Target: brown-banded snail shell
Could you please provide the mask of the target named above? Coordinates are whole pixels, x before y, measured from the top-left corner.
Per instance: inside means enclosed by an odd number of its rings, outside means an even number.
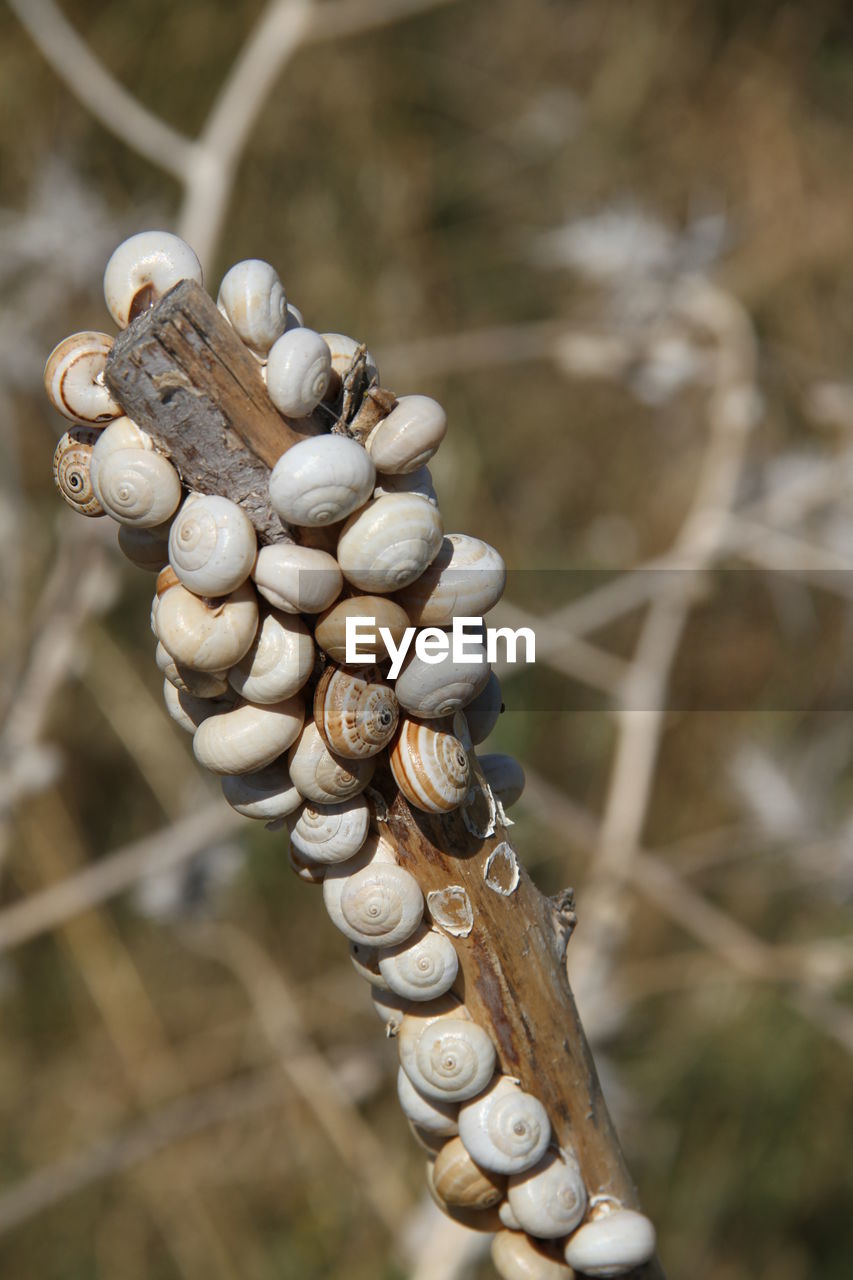
[[[469,762],[462,744],[453,735],[439,731],[413,720],[402,719],[390,757],[390,764],[395,781],[406,799],[417,808],[425,812],[437,813],[448,812],[458,807],[466,796],[470,783]]]
[[[44,373],[44,384],[49,400],[64,417],[87,424],[105,423],[121,415],[122,411],[103,380],[106,359],[114,341],[109,335],[92,331],[85,331],[68,336],[55,347],[48,358]]]
[[[305,724],[299,739],[290,750],[288,763],[293,780],[306,800],[327,804],[347,799],[363,791],[373,776],[375,761],[371,758],[359,760],[342,758],[329,752],[313,720]]]
[[[534,1166],[546,1152],[550,1138],[550,1125],[546,1111],[538,1099],[527,1093],[507,1077],[498,1076],[483,1094],[459,1109],[459,1134],[469,1153],[482,1167],[506,1174],[521,1172]]]
[[[414,582],[434,559],[441,547],[443,528],[438,510],[415,495],[403,493],[374,498],[348,519],[339,537],[336,554],[344,577],[360,590],[382,594],[396,591]]]
[[[397,726],[399,710],[394,690],[383,683],[374,683],[336,667],[327,667],[316,688],[314,699],[314,721],[331,752],[347,758],[367,758],[377,754],[391,741]]]
[[[53,475],[55,484],[66,503],[79,513],[91,517],[104,515],[105,511],[92,486],[90,468],[93,446],[97,437],[97,431],[86,427],[73,427],[59,439],[53,458]]]
[[[106,266],[103,285],[106,304],[117,326],[122,330],[135,318],[156,304],[164,294],[183,279],[191,279],[201,285],[203,281],[201,265],[191,247],[173,233],[150,229],[132,236],[120,244],[112,254]]]

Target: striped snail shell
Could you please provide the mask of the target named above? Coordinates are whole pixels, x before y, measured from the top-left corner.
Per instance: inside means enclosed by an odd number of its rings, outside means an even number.
[[[427,1006],[424,1015],[419,1017],[410,1010],[403,1019],[398,1038],[401,1065],[415,1087],[428,1097],[442,1101],[461,1101],[478,1095],[491,1078],[496,1062],[495,1050],[486,1032],[471,1020],[464,1008],[450,1004],[448,1011],[432,1015],[435,1005]]]
[[[502,1175],[479,1168],[470,1156],[458,1137],[453,1137],[443,1145],[436,1158],[433,1170],[433,1187],[440,1198],[446,1205],[456,1205],[472,1209],[485,1209],[496,1205],[503,1199],[507,1179]]]
[[[150,572],[159,573],[168,561],[168,542],[169,522],[150,529],[124,525],[118,527],[117,540],[119,548],[126,558],[139,568]]]
[[[503,702],[500,681],[492,671],[484,688],[465,708],[465,718],[472,743],[477,745],[483,742],[492,732],[503,709]]]
[[[458,957],[452,942],[443,934],[422,925],[416,933],[405,942],[381,953],[379,959],[379,969],[391,990],[414,1001],[429,1001],[450,991],[458,971]]]
[[[257,542],[254,527],[242,508],[227,498],[217,495],[190,494],[171,524],[169,539],[169,560],[182,584],[198,595],[213,597],[225,596],[243,583],[249,576],[257,554]]]
[[[332,371],[330,350],[321,335],[305,327],[288,330],[277,338],[269,350],[266,371],[267,390],[274,405],[285,416],[297,419],[309,416],[324,397],[328,388]]]
[[[342,575],[336,560],[326,551],[285,543],[277,543],[260,548],[252,575],[258,590],[273,606],[287,613],[319,613],[331,606],[340,593],[343,583]]]
[[[480,539],[461,534],[450,534],[445,537],[439,550],[420,578],[400,592],[399,600],[414,623],[419,626],[450,626],[455,615],[481,617],[499,601],[505,585],[506,573],[504,562],[496,550]]]
[[[333,804],[306,803],[290,825],[290,841],[300,852],[316,861],[330,864],[346,861],[357,853],[366,840],[370,816],[368,804],[362,794]]]
[[[524,771],[519,761],[510,755],[502,753],[487,753],[477,758],[487,782],[493,793],[505,809],[514,804],[522,795],[526,781]]]
[[[135,318],[156,304],[164,294],[183,279],[194,279],[200,286],[203,282],[202,268],[193,250],[180,237],[166,231],[150,230],[131,236],[119,245],[108,260],[104,276],[104,296],[108,310],[119,328],[124,329]]]
[[[443,528],[439,511],[413,494],[401,493],[373,499],[347,520],[337,543],[337,558],[345,578],[360,590],[382,594],[396,591],[414,582],[437,555],[442,543]]]
[[[557,1238],[567,1235],[581,1223],[585,1215],[587,1203],[587,1193],[577,1160],[571,1153],[548,1151],[530,1170],[510,1176],[507,1195],[510,1207],[523,1230],[538,1238]]]
[[[258,770],[242,774],[226,775],[221,778],[221,785],[224,796],[231,807],[244,816],[255,819],[268,821],[289,815],[295,811],[302,802],[301,797],[292,783],[284,759],[277,759],[268,765]]]
[[[419,1092],[412,1083],[401,1066],[397,1075],[397,1095],[402,1110],[406,1117],[421,1130],[440,1137],[454,1137],[458,1132],[457,1118],[458,1105],[441,1102],[428,1098]]]
[[[583,1225],[571,1236],[565,1247],[565,1258],[569,1265],[586,1276],[610,1278],[627,1274],[651,1259],[655,1251],[656,1237],[653,1225],[647,1217],[634,1210],[618,1208],[602,1213]]]
[[[314,527],[330,525],[343,519],[368,500],[375,484],[375,467],[361,445],[342,435],[321,435],[300,441],[287,450],[273,468],[269,483],[270,503],[281,519],[293,525]]]
[[[374,498],[397,493],[408,493],[417,495],[437,507],[438,502],[430,471],[425,465],[412,472],[394,475],[381,473],[377,474],[377,483],[373,493]]]
[[[372,778],[375,766],[374,759],[345,760],[329,751],[313,721],[308,721],[305,726],[299,739],[291,749],[288,762],[292,778],[306,800],[322,803],[335,803],[349,798],[364,790]]]
[[[104,515],[104,509],[94,491],[91,480],[90,467],[93,448],[98,432],[88,427],[73,427],[58,440],[53,459],[53,476],[56,487],[67,504],[80,514],[92,517]]]
[[[214,601],[203,601],[174,580],[174,572],[169,568],[168,573],[158,576],[158,602],[153,614],[157,637],[178,664],[200,671],[219,672],[229,668],[241,659],[250,647],[258,626],[258,605],[254,591],[248,582],[225,598]]]
[[[452,811],[461,804],[469,789],[469,762],[462,744],[453,735],[436,730],[427,725],[405,718],[401,723],[395,743],[390,755],[391,769],[397,785],[410,803],[424,812],[439,813]]]
[[[217,672],[199,672],[177,664],[159,640],[155,653],[155,663],[164,676],[178,691],[189,693],[201,698],[214,698],[221,697],[229,691],[227,673]]]
[[[459,1120],[460,1136],[470,1154],[482,1167],[506,1174],[522,1172],[534,1166],[545,1153],[550,1139],[550,1124],[545,1109],[537,1099],[524,1091],[507,1077],[498,1076],[481,1096],[460,1109]]]
[[[482,691],[489,679],[490,671],[484,646],[471,643],[465,646],[470,655],[465,662],[454,662],[449,652],[441,656],[441,661],[425,662],[415,651],[408,655],[395,682],[395,692],[400,705],[412,715],[429,718],[451,715],[468,704]]]
[[[326,670],[317,685],[314,698],[314,721],[329,750],[346,758],[366,758],[378,754],[390,741],[396,730],[399,712],[394,690],[382,683],[375,683],[331,665]]]
[[[351,962],[357,974],[365,980],[370,986],[382,991],[389,991],[388,987],[378,968],[378,948],[350,941],[350,956]]]
[[[495,1269],[502,1280],[574,1280],[575,1273],[556,1252],[554,1246],[531,1239],[519,1230],[499,1230],[494,1238],[491,1247],[491,1256]],[[499,1212],[502,1222],[504,1216]]]
[[[44,373],[45,390],[52,405],[66,418],[87,424],[104,423],[118,417],[122,411],[103,380],[107,357],[113,344],[113,338],[106,334],[93,331],[85,331],[68,336],[55,347],[48,358]]]
[[[246,703],[202,723],[196,731],[193,742],[193,752],[201,765],[218,774],[239,774],[257,771],[271,763],[291,745],[301,730],[304,716],[304,705],[298,696],[267,706],[258,706]]]
[[[247,652],[227,674],[232,687],[248,700],[260,704],[270,704],[291,696],[302,688],[312,673],[314,662],[314,645],[308,628],[299,616],[268,611],[262,618],[253,642]]]
[[[376,663],[391,657],[378,629],[383,627],[391,637],[395,645],[399,645],[409,625],[409,621],[403,609],[394,602],[383,596],[359,595],[340,600],[318,618],[315,628],[315,641],[337,663],[346,663],[346,632],[347,618],[371,619],[372,631],[365,622],[361,634],[367,638],[359,643],[361,651],[373,653]]]
[[[242,341],[259,357],[264,357],[277,339],[284,333],[287,322],[287,302],[283,286],[275,268],[263,260],[249,259],[237,263],[229,269],[221,281],[216,304]]]
[[[169,518],[178,507],[181,496],[181,484],[177,471],[163,455],[138,448],[116,450],[100,463],[92,476],[95,491],[107,513],[120,523],[146,528],[157,526]]]
[[[373,856],[367,863],[351,871],[349,863],[337,864],[330,868],[324,880],[324,900],[328,914],[337,928],[352,941],[381,947],[392,946],[410,936],[422,920],[424,901],[419,885],[411,874],[386,858]]]
[[[365,442],[365,446],[379,472],[390,474],[404,474],[413,472],[426,463],[436,452],[446,432],[447,426],[446,414],[440,404],[431,398],[423,395],[400,396],[391,412],[375,426]]]

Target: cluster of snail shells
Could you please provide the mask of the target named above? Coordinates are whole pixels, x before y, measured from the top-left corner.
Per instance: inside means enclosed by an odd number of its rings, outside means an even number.
[[[57,446],[53,469],[62,497],[86,516],[109,514],[119,523],[119,547],[138,566],[158,573],[151,617],[168,714],[191,735],[197,761],[218,775],[227,803],[248,818],[288,828],[290,864],[302,879],[320,885],[329,918],[350,942],[353,964],[371,985],[374,1004],[399,1048],[398,1098],[416,1136],[429,1153],[428,1186],[443,1210],[471,1226],[497,1232],[493,1257],[504,1280],[625,1273],[650,1255],[649,1224],[640,1216],[607,1204],[591,1214],[575,1153],[557,1148],[544,1106],[501,1071],[492,1039],[453,993],[459,966],[454,940],[431,923],[420,886],[381,833],[366,793],[382,755],[409,804],[426,813],[445,813],[464,804],[473,784],[468,751],[490,734],[502,709],[500,687],[482,651],[473,663],[426,662],[412,650],[392,683],[380,626],[397,646],[408,628],[450,628],[455,616],[482,617],[501,596],[506,573],[498,553],[476,537],[445,533],[427,465],[447,430],[442,407],[424,395],[403,396],[363,439],[354,439],[334,412],[357,360],[376,383],[376,363],[354,339],[307,330],[271,265],[253,259],[230,268],[219,289],[218,308],[259,363],[273,405],[291,420],[329,406],[330,434],[306,437],[283,454],[269,477],[269,504],[291,528],[328,529],[335,552],[285,542],[258,547],[253,523],[227,496],[187,493],[173,464],[113,400],[102,376],[112,340],[103,333],[76,334],[59,344],[48,360],[44,381],[51,401],[73,423]],[[190,247],[168,233],[146,232],[119,245],[105,270],[105,299],[117,326],[123,327],[183,278],[201,279],[201,269]],[[521,794],[524,773],[510,757],[486,754],[479,763],[497,801],[507,807]],[[378,632],[372,662],[346,665],[346,618],[372,617]]]

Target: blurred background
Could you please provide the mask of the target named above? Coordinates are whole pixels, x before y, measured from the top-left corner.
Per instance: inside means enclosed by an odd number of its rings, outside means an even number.
[[[99,285],[105,261],[122,237],[153,225],[179,230],[203,256],[211,293],[229,264],[251,255],[271,260],[309,325],[367,341],[390,388],[431,393],[447,406],[452,429],[432,468],[447,526],[495,543],[514,572],[496,620],[537,625],[537,669],[504,672],[507,711],[487,747],[520,756],[529,784],[514,812],[517,846],[543,891],[574,885],[581,922],[570,948],[570,973],[612,1108],[670,1275],[706,1280],[830,1280],[851,1274],[853,1172],[853,717],[853,369],[853,21],[848,4],[498,0],[182,0],[9,0],[0,11],[0,531],[0,859],[0,1273],[30,1280],[258,1280],[493,1277],[482,1237],[442,1225],[423,1202],[422,1162],[393,1096],[396,1060],[316,892],[290,873],[285,838],[233,816],[163,708],[147,613],[154,579],[122,561],[107,521],[81,521],[61,505],[50,480],[52,448],[64,428],[40,389],[46,353],[71,330],[110,328]]]

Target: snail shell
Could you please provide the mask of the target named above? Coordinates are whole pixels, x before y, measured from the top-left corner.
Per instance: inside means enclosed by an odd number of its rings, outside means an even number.
[[[375,1011],[385,1026],[387,1037],[397,1036],[409,1003],[392,992],[380,989],[374,986],[371,991],[371,1001]]]
[[[475,745],[482,743],[492,732],[503,709],[502,691],[498,677],[492,672],[483,690],[465,708],[465,717],[471,741]]]
[[[181,497],[181,484],[177,471],[164,456],[151,451],[133,448],[117,450],[99,463],[93,477],[94,488],[106,512],[120,523],[146,528],[157,526],[169,518],[177,508]]]
[[[270,704],[291,696],[302,688],[312,673],[314,662],[314,646],[309,630],[300,617],[270,611],[262,619],[252,644],[246,653],[227,675],[231,685],[248,700],[260,704]]]
[[[313,859],[307,858],[291,845],[288,845],[288,860],[292,869],[298,877],[305,882],[322,886],[327,868],[327,864],[316,863]]]
[[[259,357],[264,357],[277,339],[284,333],[287,323],[287,302],[283,286],[275,268],[263,260],[251,259],[239,262],[230,268],[221,281],[216,305],[228,320],[241,340]]]
[[[574,1280],[574,1273],[556,1253],[553,1246],[533,1240],[518,1230],[500,1230],[494,1237],[491,1248],[492,1261],[501,1280]]]
[[[357,943],[350,942],[350,958],[355,971],[374,988],[384,991],[389,990],[385,981],[380,974],[378,966],[378,952],[377,948]]]
[[[364,640],[360,642],[360,651],[369,652],[372,643],[376,663],[391,657],[379,632],[379,628],[386,628],[395,646],[399,645],[410,623],[402,607],[382,596],[363,595],[349,597],[335,604],[318,618],[315,629],[315,641],[337,663],[346,663],[346,621],[349,616],[374,620],[374,641]],[[365,623],[361,634],[366,636],[370,633]]]
[[[125,525],[119,525],[117,540],[119,548],[126,558],[139,568],[150,572],[159,573],[168,560],[168,541],[169,523],[149,529]]]
[[[413,651],[406,658],[395,683],[395,692],[400,705],[412,715],[433,718],[451,715],[471,702],[484,688],[489,679],[490,671],[485,648],[480,644],[476,652],[473,643],[466,646],[471,656],[466,662],[454,662],[449,651],[436,661],[426,662]]]
[[[261,706],[246,703],[211,719],[203,721],[196,731],[193,742],[194,755],[201,765],[219,774],[238,774],[256,771],[271,763],[293,743],[302,728],[305,708],[300,698],[294,697],[273,705]]]
[[[392,946],[410,936],[422,920],[424,903],[422,892],[413,876],[395,863],[373,855],[368,862],[352,872],[349,863],[335,865],[328,870],[324,882],[324,900],[329,916],[337,928],[352,941],[381,947]]]
[[[136,317],[156,304],[164,294],[183,279],[194,279],[200,286],[203,282],[202,268],[193,250],[180,238],[168,232],[152,230],[139,233],[122,242],[111,255],[104,273],[104,296],[108,310],[119,328],[124,329]]]
[[[602,1214],[579,1228],[571,1237],[565,1247],[565,1257],[570,1266],[588,1276],[609,1278],[623,1275],[650,1260],[655,1251],[656,1243],[655,1229],[649,1219],[637,1211],[619,1208]]]
[[[155,654],[155,663],[165,677],[178,691],[188,693],[201,698],[214,698],[221,697],[229,691],[227,673],[217,672],[198,672],[177,664],[161,642],[158,642]]]
[[[53,459],[53,475],[55,484],[65,502],[80,514],[92,517],[104,515],[104,509],[96,495],[91,481],[90,466],[93,447],[98,434],[95,430],[84,427],[73,427],[58,440]]]
[[[405,942],[381,953],[379,959],[379,969],[391,990],[413,1001],[429,1001],[450,991],[458,971],[458,956],[452,943],[445,935],[422,925],[419,930]]]
[[[122,410],[113,398],[103,379],[106,361],[114,339],[105,333],[85,331],[68,336],[55,347],[48,358],[44,373],[45,390],[52,405],[66,418],[88,424],[107,422],[121,415]]]
[[[410,1121],[407,1121],[408,1128],[417,1145],[428,1154],[432,1163],[445,1144],[446,1140],[443,1136],[433,1134]],[[443,1208],[444,1212],[448,1212],[448,1207],[444,1205],[433,1191],[433,1200]]]
[[[525,1172],[510,1176],[508,1194],[509,1205],[522,1229],[537,1238],[558,1238],[567,1235],[581,1223],[586,1213],[587,1194],[578,1163],[571,1153],[558,1153],[548,1150],[538,1163]]]
[[[403,719],[390,758],[391,769],[396,783],[408,801],[417,808],[425,812],[438,813],[449,812],[461,804],[469,789],[469,761],[462,744],[453,735],[435,730],[428,726],[409,719]]]
[[[288,762],[293,780],[306,800],[323,804],[331,804],[350,798],[364,790],[373,776],[375,764],[374,759],[346,760],[329,752],[313,720],[308,721],[298,740],[291,749]]]
[[[415,495],[402,493],[373,499],[347,520],[337,543],[337,558],[345,578],[360,590],[381,593],[390,593],[413,583],[424,571],[438,553],[442,542],[443,527],[438,510]]]
[[[422,1095],[411,1082],[401,1066],[397,1076],[397,1093],[401,1108],[408,1119],[421,1130],[439,1137],[453,1137],[459,1132],[456,1118],[458,1108],[455,1104],[438,1102]]]
[[[252,575],[259,592],[275,607],[287,613],[319,613],[331,606],[340,593],[343,583],[341,571],[334,557],[322,550],[285,543],[277,543],[260,548]]]
[[[190,494],[172,523],[169,538],[169,560],[182,584],[198,595],[216,597],[228,594],[242,584],[249,576],[257,554],[257,542],[254,527],[242,508],[225,497],[214,495]]]
[[[430,471],[425,465],[416,470],[408,473],[396,475],[382,474],[377,474],[377,483],[373,493],[374,498],[397,493],[408,493],[417,495],[437,507],[438,501]]]
[[[228,700],[222,701],[194,695],[178,689],[167,680],[164,680],[163,689],[164,700],[168,714],[179,726],[193,735],[201,723],[211,717],[222,713],[230,708],[231,704]]]
[[[258,609],[257,600],[251,584],[245,583],[225,598],[214,601],[204,601],[176,582],[160,590],[162,575],[158,579],[158,600],[155,615],[156,635],[177,664],[201,671],[220,672],[231,667],[242,658],[251,645],[258,626]]]
[[[330,525],[343,519],[367,501],[375,485],[375,467],[362,446],[349,438],[339,435],[321,435],[302,440],[287,450],[275,465],[269,480],[269,495],[271,504],[281,519],[293,525],[314,527]]]
[[[440,1199],[446,1204],[459,1206],[471,1209],[485,1209],[498,1204],[503,1197],[506,1186],[506,1178],[502,1175],[480,1169],[471,1158],[458,1137],[453,1137],[443,1145],[435,1161],[433,1172],[433,1186]]]
[[[221,781],[222,792],[230,806],[246,817],[267,821],[287,816],[294,812],[302,802],[301,797],[291,781],[285,762],[282,758],[258,770],[247,773],[222,776]]]
[[[394,691],[383,683],[374,683],[336,667],[328,667],[316,686],[314,701],[314,720],[330,751],[347,758],[367,758],[377,754],[391,741],[397,726],[399,711]]]
[[[496,1206],[472,1209],[459,1205],[449,1204],[440,1197],[433,1184],[435,1160],[430,1159],[427,1164],[425,1175],[427,1189],[433,1201],[444,1214],[469,1230],[487,1233],[492,1233],[500,1229],[500,1222]],[[422,1137],[410,1126],[418,1139]],[[421,1145],[428,1146],[422,1140]]]
[[[498,1207],[498,1212],[501,1223],[510,1231],[516,1232],[521,1230],[521,1227],[507,1200],[504,1200]]]
[[[290,826],[291,844],[306,856],[318,862],[335,863],[346,861],[355,855],[363,845],[367,837],[369,822],[369,806],[361,794],[334,804],[305,804]]]
[[[330,351],[324,340],[319,334],[308,328],[296,328],[283,333],[270,348],[267,361],[266,378],[269,396],[276,408],[287,417],[299,419],[310,414],[324,397],[329,385],[332,368]]]
[[[439,403],[429,397],[421,395],[409,395],[400,397],[391,412],[375,426],[365,442],[365,446],[379,472],[390,474],[406,474],[417,470],[434,455],[444,437],[447,427],[447,416]]]
[[[325,333],[321,335],[328,346],[330,353],[332,370],[334,375],[329,392],[339,393],[341,380],[346,377],[360,344],[354,338],[338,333]],[[378,382],[379,374],[376,363],[368,350],[365,357],[368,382]]]
[[[490,789],[505,809],[514,804],[522,795],[526,781],[524,771],[518,760],[508,754],[498,753],[487,753],[477,758]]]
[[[451,625],[454,615],[480,617],[493,607],[501,597],[505,585],[506,571],[504,563],[498,552],[482,540],[462,534],[451,534],[446,536],[435,558],[418,580],[400,592],[399,599],[413,622],[420,626],[432,625],[441,627]]]
[[[459,1134],[470,1154],[482,1167],[506,1174],[522,1172],[534,1166],[545,1153],[550,1139],[550,1124],[545,1109],[539,1101],[506,1077],[498,1076],[481,1096],[460,1109],[459,1120]]]
[[[141,428],[129,417],[124,414],[99,431],[93,452],[92,463],[93,479],[96,478],[99,467],[111,453],[126,449],[135,449],[153,451],[154,443],[150,435]]]
[[[464,1009],[451,1007],[448,1011],[432,1016],[417,1017],[410,1010],[404,1017],[398,1037],[400,1063],[411,1081],[420,1092],[439,1101],[461,1101],[479,1094],[491,1078],[496,1062],[495,1050],[486,1032],[469,1018]]]

